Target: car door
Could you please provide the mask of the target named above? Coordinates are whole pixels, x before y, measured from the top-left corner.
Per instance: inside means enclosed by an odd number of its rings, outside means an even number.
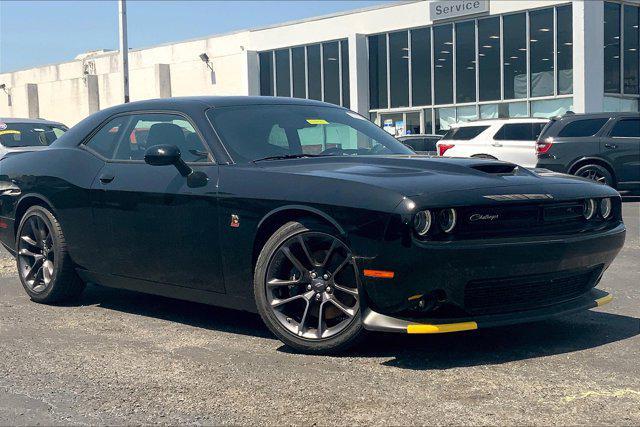
[[[640,182],[640,118],[621,118],[614,123],[607,137],[603,138],[601,142],[601,155],[613,165],[615,174],[619,183],[634,182]]]
[[[532,123],[508,123],[503,125],[494,137],[494,147],[500,147],[494,151],[499,159],[515,163],[519,165],[531,167],[535,166],[536,161],[535,144],[535,139],[533,135]]]
[[[94,223],[105,262],[101,267],[104,273],[160,283],[219,292],[224,292],[219,245],[218,210],[216,186],[218,169],[197,131],[189,119],[178,113],[135,113],[117,117],[103,127],[85,146],[106,160],[92,189]],[[186,178],[173,166],[152,166],[144,162],[144,154],[147,148],[164,144],[179,146],[183,158],[194,171],[206,174],[207,180],[196,182]],[[105,135],[111,135],[110,144],[104,143]]]

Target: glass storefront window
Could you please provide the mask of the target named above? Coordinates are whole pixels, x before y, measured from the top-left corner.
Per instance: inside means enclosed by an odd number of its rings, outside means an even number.
[[[624,64],[624,94],[639,94],[639,69],[640,63],[638,50],[640,47],[639,28],[640,8],[628,5],[624,5],[624,12],[623,42],[624,46],[623,52]]]
[[[306,98],[305,57],[305,51],[304,47],[297,47],[292,49],[291,53],[292,59],[292,67],[293,89],[293,96],[299,98]]]
[[[262,96],[273,96],[274,94],[273,64],[273,54],[270,50],[269,52],[263,52],[259,53],[260,82],[260,92]]]
[[[447,107],[445,108],[439,108],[435,110],[435,130],[434,128],[436,134],[445,134],[450,128],[451,124],[456,123],[456,112],[455,108],[451,107]]]
[[[463,103],[468,102],[472,102],[476,100],[476,60],[475,37],[475,24],[474,20],[455,24],[456,36],[456,102]]]
[[[511,103],[487,104],[480,106],[480,118],[483,119],[510,118],[528,117],[527,104],[526,102],[513,102]]]
[[[456,112],[457,110],[457,122],[465,122],[475,120],[478,118],[476,106],[472,104],[472,106],[457,107]]]
[[[557,58],[558,72],[557,76],[558,80],[557,84],[558,92],[560,95],[573,93],[573,58],[572,5],[562,6],[557,8]]]
[[[424,28],[411,31],[411,57],[412,95],[412,105],[427,105],[431,104],[431,32],[429,28]]]
[[[408,34],[405,30],[404,32],[389,33],[389,57],[390,87],[391,107],[404,107],[409,106],[409,57]]]
[[[631,98],[610,97],[604,96],[604,112],[634,112],[639,111],[638,106],[639,100]]]
[[[448,104],[453,102],[453,54],[452,25],[445,25],[433,27],[434,49],[434,62],[435,104]]]
[[[506,107],[506,114],[504,117],[514,118],[523,117],[529,117],[529,115],[526,102],[512,102],[514,103],[502,104],[501,105]]]
[[[381,122],[383,129],[393,136],[397,137],[405,135],[405,129],[404,115],[401,113],[397,114],[387,114],[381,115]]]
[[[536,117],[549,118],[563,115],[573,109],[573,98],[562,98],[556,99],[534,101],[531,102],[531,116]]]
[[[349,62],[349,51],[348,42],[344,40],[340,42],[342,75],[341,74],[342,90],[342,106],[350,109],[350,87],[349,83],[350,79]]]
[[[387,62],[386,35],[379,35],[371,36],[368,38],[369,48],[369,70],[370,102],[371,108],[375,109],[382,108],[388,108],[387,95]]]
[[[484,19],[478,21],[478,42],[479,80],[481,83],[479,86],[479,97],[481,101],[499,100],[501,96],[500,65],[500,17]]]
[[[308,84],[308,99],[322,100],[321,73],[321,58],[320,45],[309,45],[307,48],[307,62]]]
[[[526,14],[521,12],[519,14],[507,15],[503,17],[504,49],[503,69],[504,75],[504,99],[510,99],[527,98],[527,65]]]
[[[424,124],[424,128],[423,132],[426,134],[431,134],[434,132],[433,127],[432,109],[425,109],[424,111],[423,109]]]
[[[529,41],[530,55],[530,83],[531,97],[549,96],[554,94],[554,43],[553,20],[553,8],[531,11],[529,15],[530,19],[530,37]]]
[[[405,135],[413,135],[421,133],[420,122],[420,112],[413,112],[405,114],[406,119],[405,130]]]
[[[604,78],[605,76],[604,88],[605,92],[614,93],[620,93],[621,89],[620,82],[620,38],[621,34],[620,21],[620,17],[621,9],[619,3],[605,2],[604,7]]]
[[[290,66],[289,49],[284,49],[275,51],[276,69],[276,95],[288,97],[291,93],[290,86]]]
[[[494,119],[499,118],[499,104],[486,104],[484,105],[480,105],[480,118],[483,119]]]
[[[339,42],[330,42],[328,43],[323,43],[322,46],[323,75],[324,101],[333,104],[340,105],[340,95],[339,56]]]

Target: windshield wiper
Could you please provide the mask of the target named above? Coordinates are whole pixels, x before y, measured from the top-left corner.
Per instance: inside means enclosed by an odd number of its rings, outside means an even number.
[[[313,154],[307,154],[302,153],[298,154],[287,154],[283,155],[269,156],[262,158],[256,159],[252,161],[253,163],[261,161],[272,160],[276,160],[297,159],[301,158],[324,157],[328,157],[331,155]]]

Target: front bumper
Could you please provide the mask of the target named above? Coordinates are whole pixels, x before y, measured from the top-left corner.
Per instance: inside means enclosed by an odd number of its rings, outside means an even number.
[[[553,306],[529,311],[502,315],[482,316],[474,318],[458,319],[440,319],[435,322],[428,320],[399,318],[381,314],[369,309],[364,310],[363,323],[365,329],[373,331],[415,334],[438,334],[474,330],[482,328],[511,325],[515,324],[539,321],[551,317],[569,314],[601,306],[610,302],[614,298],[610,294],[601,290],[593,289],[588,293],[579,298]]]
[[[507,238],[466,241],[394,243],[375,258],[357,259],[359,270],[381,270],[394,272],[393,278],[362,277],[362,293],[364,297],[364,318],[382,315],[398,318],[420,319],[420,324],[442,324],[474,321],[481,316],[481,324],[503,323],[507,319],[519,319],[537,312],[536,317],[552,315],[555,308],[567,308],[580,301],[577,310],[590,308],[593,301],[604,296],[593,288],[624,245],[625,227],[621,222],[606,229],[568,235]],[[513,295],[505,295],[518,285],[527,296],[526,301],[513,303]],[[478,287],[488,305],[484,307],[473,306]],[[416,301],[424,301],[424,309],[416,310]],[[574,286],[572,292],[560,295],[565,287]],[[502,311],[502,299],[511,303]],[[581,283],[576,282],[577,275],[583,278]],[[494,292],[492,285],[500,287]],[[538,288],[545,291],[536,293]]]

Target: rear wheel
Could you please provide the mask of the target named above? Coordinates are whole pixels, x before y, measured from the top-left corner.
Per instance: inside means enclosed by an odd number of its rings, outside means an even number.
[[[80,295],[84,288],[84,284],[77,275],[67,251],[66,241],[60,225],[51,212],[42,206],[33,206],[27,210],[22,219],[18,229],[16,246],[18,274],[24,289],[33,301],[44,303],[56,303],[68,301]]]
[[[357,270],[349,248],[331,229],[318,225],[307,225],[297,222],[289,222],[274,233],[264,246],[257,261],[254,280],[254,293],[259,313],[270,330],[284,343],[297,350],[309,353],[328,353],[340,351],[354,344],[364,333],[360,313]]]
[[[486,154],[478,154],[470,156],[473,158],[487,159],[492,160],[498,160],[498,159],[490,155]]]
[[[574,173],[574,175],[582,177],[610,186],[614,186],[614,180],[612,174],[605,167],[595,164],[590,164],[579,167]]]

